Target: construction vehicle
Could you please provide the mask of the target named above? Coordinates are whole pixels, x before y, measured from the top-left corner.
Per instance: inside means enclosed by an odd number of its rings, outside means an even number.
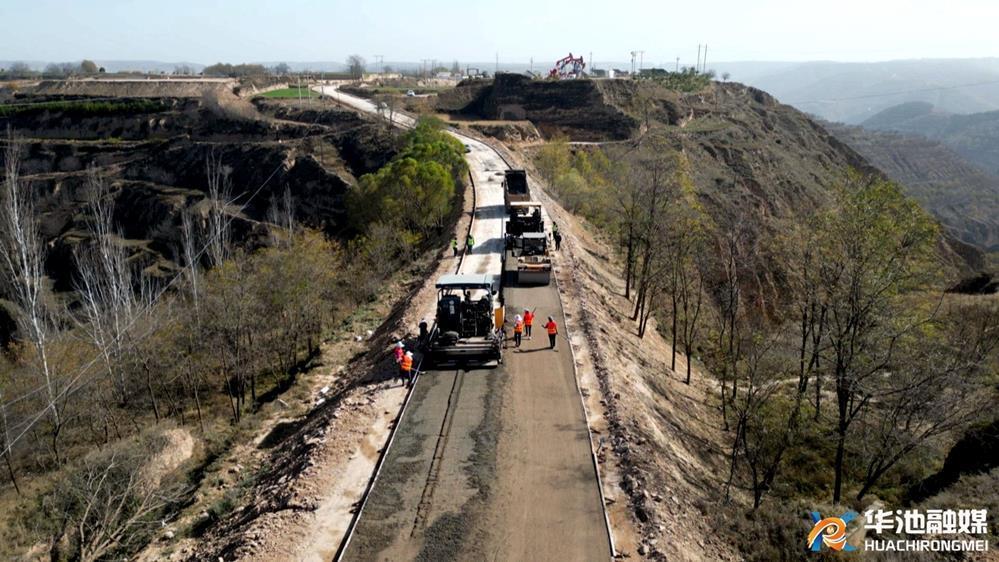
[[[544,222],[541,210],[541,203],[534,201],[510,203],[510,218],[506,223],[506,247],[516,262],[514,270],[512,261],[507,272],[508,278],[516,281],[519,285],[538,284],[546,285],[550,283],[551,267],[551,259],[548,249],[548,239],[544,229]]]
[[[548,248],[548,241],[547,234],[543,232],[524,232],[518,239],[512,252],[516,259],[517,285],[548,285],[551,279],[552,263]]]
[[[555,65],[549,72],[548,78],[553,79],[574,79],[582,76],[586,65],[582,56],[577,57],[573,57],[571,51],[568,56],[556,61]]]
[[[504,312],[499,293],[499,280],[496,276],[487,274],[443,275],[435,284],[438,291],[436,323],[430,335],[429,352],[432,363],[466,363],[497,364],[502,362],[502,331]]]
[[[503,183],[502,184],[504,191],[504,200],[506,211],[510,213],[511,203],[530,201],[530,194],[527,179],[527,175],[525,170],[511,170],[505,170]]]
[[[508,237],[513,236],[518,236],[526,232],[544,232],[544,226],[541,211],[541,203],[534,201],[520,201],[509,203],[509,219],[506,224],[506,233]]]

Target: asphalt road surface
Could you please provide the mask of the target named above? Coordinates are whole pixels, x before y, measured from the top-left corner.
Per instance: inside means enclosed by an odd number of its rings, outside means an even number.
[[[541,326],[550,314],[561,327],[565,324],[555,283],[542,287],[507,287],[505,291],[508,318],[528,307],[536,310],[535,336],[516,351],[511,340],[502,366],[490,369],[432,371],[421,376],[382,470],[344,555],[344,560],[609,560],[610,547],[580,398],[576,389],[571,355],[566,340],[560,336],[556,351],[548,350],[548,338]],[[458,137],[472,149],[467,156],[476,184],[477,209],[473,232],[478,246],[462,265],[462,273],[499,273],[503,266],[501,232],[503,213],[501,178],[495,174],[506,167],[491,147],[465,137]],[[367,111],[370,103],[340,94],[342,102]]]

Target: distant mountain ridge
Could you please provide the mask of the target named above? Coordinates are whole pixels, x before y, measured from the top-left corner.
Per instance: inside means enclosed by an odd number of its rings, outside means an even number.
[[[941,143],[924,137],[893,132],[868,130],[860,127],[829,123],[823,123],[824,127],[831,133],[893,179],[903,185],[909,195],[916,199],[929,211],[958,239],[991,252],[999,252],[999,176],[990,174],[969,162],[960,155]]]
[[[861,123],[866,129],[897,132],[920,135],[938,141],[989,173],[999,176],[999,111],[994,111],[964,115],[949,113],[927,103],[908,103],[892,107],[882,111]]]
[[[943,59],[907,60],[863,63],[821,62],[785,63],[709,63],[709,67],[720,73],[729,72],[733,79],[764,90],[786,103],[827,120],[852,124],[859,124],[884,109],[908,102],[927,102],[945,112],[965,114],[999,110],[999,58]]]

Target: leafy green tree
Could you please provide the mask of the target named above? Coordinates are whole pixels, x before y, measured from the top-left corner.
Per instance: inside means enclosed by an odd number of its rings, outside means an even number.
[[[348,209],[356,228],[362,229],[367,225],[376,222],[390,223],[425,234],[441,226],[444,218],[450,210],[450,204],[455,194],[454,180],[444,166],[434,161],[405,157],[389,163],[377,172],[363,176],[348,202]]]
[[[834,384],[836,403],[836,453],[834,463],[835,477],[833,501],[839,502],[842,494],[845,449],[853,422],[863,415],[877,394],[871,389],[898,359],[899,346],[895,344],[927,320],[926,313],[906,302],[906,295],[925,286],[936,269],[934,245],[939,236],[938,226],[915,201],[904,196],[899,185],[884,179],[851,173],[844,184],[837,189],[833,205],[819,216],[817,223],[819,282],[828,312],[827,339],[830,357],[825,361]]]
[[[543,179],[550,184],[554,184],[559,174],[563,173],[570,167],[571,157],[567,138],[563,137],[554,138],[539,149],[535,159],[536,165]]]

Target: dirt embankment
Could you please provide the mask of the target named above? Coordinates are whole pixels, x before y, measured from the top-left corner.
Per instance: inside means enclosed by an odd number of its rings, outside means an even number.
[[[40,82],[33,91],[34,95],[95,97],[108,98],[158,98],[162,97],[185,98],[199,98],[209,93],[217,96],[233,95],[233,90],[237,85],[237,80],[215,79],[206,80],[188,79],[112,79],[104,80],[85,79],[81,80],[48,80]]]

